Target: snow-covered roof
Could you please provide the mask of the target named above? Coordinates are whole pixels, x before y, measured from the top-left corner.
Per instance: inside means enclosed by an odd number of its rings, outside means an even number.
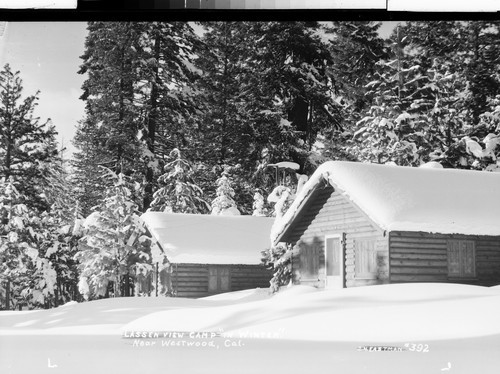
[[[275,218],[248,216],[232,216],[147,212],[141,217],[153,237],[165,252],[170,262],[175,263],[231,264],[261,264],[261,251],[270,248],[269,236]]]
[[[329,161],[319,167],[304,186],[285,215],[272,226],[271,241],[278,243],[311,194],[325,179],[339,190],[368,216],[381,229],[389,231],[415,231],[450,234],[487,235],[500,235],[500,173],[451,169],[405,167],[351,162]]]

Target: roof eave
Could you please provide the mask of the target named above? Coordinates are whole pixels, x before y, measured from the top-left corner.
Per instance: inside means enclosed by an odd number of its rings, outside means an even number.
[[[295,207],[294,213],[286,222],[282,229],[273,241],[272,245],[277,245],[285,240],[282,239],[285,237],[295,221],[296,218],[307,204],[310,199],[314,193],[322,183],[329,183],[328,179],[323,176],[318,181],[313,187],[308,189],[306,196],[302,199],[296,208]],[[293,208],[293,205],[289,208],[289,209]]]

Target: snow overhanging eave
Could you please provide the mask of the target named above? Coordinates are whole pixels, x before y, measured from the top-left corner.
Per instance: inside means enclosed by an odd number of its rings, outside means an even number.
[[[307,204],[307,203],[313,194],[322,183],[326,183],[330,184],[329,176],[328,172],[324,172],[317,180],[310,180],[303,188],[303,193],[297,197],[285,214],[278,222],[277,228],[273,229],[271,240],[273,245],[277,245],[284,240],[283,239],[291,228],[296,217]]]

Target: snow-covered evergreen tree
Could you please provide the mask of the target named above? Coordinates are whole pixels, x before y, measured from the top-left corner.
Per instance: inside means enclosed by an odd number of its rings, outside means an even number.
[[[101,126],[95,126],[91,120],[86,119],[77,125],[75,137],[73,139],[73,143],[76,148],[71,161],[72,171],[71,178],[74,189],[74,196],[78,202],[79,207],[84,217],[90,215],[95,207],[100,203],[105,196],[105,191],[112,186],[112,182],[105,175],[105,169],[99,166],[107,164],[107,160],[112,158],[111,154],[102,146],[102,142],[96,141],[96,139],[102,139],[105,135],[105,128]]]
[[[55,137],[56,133],[53,126],[49,126],[49,121],[42,123],[35,117],[34,112],[37,102],[37,94],[21,100],[23,87],[19,72],[13,72],[7,64],[0,73],[0,159],[2,160],[0,169],[2,204],[1,212],[2,250],[1,256],[6,259],[3,265],[3,275],[8,280],[9,296],[18,303],[30,307],[49,307],[57,304],[57,298],[63,294],[57,290],[65,288],[66,279],[59,278],[58,272],[64,268],[64,259],[54,256],[54,248],[58,247],[60,236],[59,230],[64,226],[61,220],[55,221],[56,204],[61,208],[72,205],[63,199],[72,193],[60,190],[60,178],[56,177],[62,170],[62,162]],[[60,287],[56,287],[56,278],[60,280]]]
[[[160,187],[153,195],[154,198],[151,204],[151,211],[161,211],[179,213],[185,213],[202,214],[210,212],[210,206],[205,200],[203,196],[203,192],[194,180],[191,164],[181,156],[181,152],[177,149],[173,149],[170,154],[171,161],[165,165],[165,173],[160,176],[158,180]]]
[[[239,215],[240,213],[235,202],[233,198],[235,194],[234,190],[232,187],[232,182],[227,171],[224,171],[221,176],[216,182],[217,186],[216,193],[216,197],[211,203],[212,208],[211,215]]]
[[[269,216],[269,209],[266,208],[266,205],[264,197],[257,189],[254,195],[253,211],[252,215],[255,216]]]
[[[379,61],[379,69],[374,75],[373,80],[366,85],[366,96],[371,99],[371,105],[364,113],[364,117],[357,122],[352,134],[352,141],[348,142],[347,150],[357,156],[358,160],[380,163],[392,162],[398,165],[418,166],[432,160],[440,161],[456,138],[456,129],[460,124],[460,119],[457,115],[456,92],[463,89],[463,83],[447,62],[437,58],[431,65],[426,64],[421,54],[414,53],[414,46],[410,44],[402,29],[398,28],[398,32],[393,35],[392,44],[393,52],[390,61]],[[450,103],[455,104],[452,110]]]
[[[140,220],[138,207],[132,198],[132,189],[127,179],[122,173],[115,177],[114,186],[108,190],[105,198],[95,212],[90,215],[86,220],[83,237],[79,240],[79,251],[75,256],[79,263],[80,277],[79,286],[80,290],[88,290],[88,296],[92,298],[103,297],[107,295],[108,287],[112,283],[114,296],[129,296],[132,285],[129,278],[133,275],[133,266],[138,262],[150,262],[150,254],[146,252],[138,240],[144,230]]]
[[[78,246],[79,233],[75,229],[78,225],[78,217],[70,219],[64,215],[66,214],[65,210],[54,204],[51,208],[50,212],[43,214],[41,223],[44,228],[43,240],[39,240],[39,250],[45,260],[50,262],[55,273],[53,300],[50,300],[51,305],[57,306],[61,304],[77,298],[76,290],[76,286],[78,279],[76,262],[74,259]]]
[[[77,133],[78,143],[77,165],[85,171],[88,163],[95,168],[95,164],[107,167],[118,173],[133,175],[136,181],[144,181],[145,189],[140,205],[147,209],[151,201],[157,178],[161,173],[164,158],[173,147],[179,147],[184,142],[194,113],[198,111],[192,82],[199,73],[191,61],[196,57],[199,38],[188,22],[107,22],[96,21],[89,22],[82,64],[78,73],[86,75],[82,98],[86,103],[86,116]],[[90,175],[80,179],[84,190],[97,194],[93,187],[99,184],[99,175]],[[85,136],[91,136],[91,140],[100,139],[91,143],[81,142]],[[90,200],[92,196],[86,197],[84,192],[81,198]]]
[[[292,268],[291,263],[292,253],[292,249],[291,245],[285,245],[283,242],[267,250],[262,252],[262,261],[264,265],[273,270],[273,276],[270,282],[270,289],[272,293],[278,292],[280,288],[290,283],[292,275]]]
[[[27,97],[22,100],[23,83],[19,72],[14,72],[7,63],[0,72],[0,178],[4,177],[8,180],[10,176],[14,176],[14,183],[24,204],[42,211],[48,208],[47,202],[42,195],[44,189],[48,184],[44,174],[45,166],[58,156],[55,138],[56,133],[54,127],[49,124],[49,120],[42,124],[34,114],[38,98],[38,93]]]
[[[267,199],[268,203],[274,203],[274,209],[273,216],[277,217],[278,219],[282,217],[286,212],[290,206],[293,202],[295,195],[291,187],[286,186],[282,185],[279,185],[270,193]]]
[[[477,170],[482,170],[500,172],[500,95],[491,101],[490,106],[490,110],[480,115],[480,121],[478,125],[465,133],[468,134],[460,140],[455,148],[456,153],[455,156],[458,156],[458,161],[461,166]],[[480,138],[481,135],[487,133],[484,138]]]
[[[54,291],[54,270],[51,263],[39,253],[39,245],[44,239],[45,230],[38,212],[34,211],[22,203],[24,196],[15,188],[13,176],[6,181],[4,177],[0,182],[0,212],[2,219],[0,223],[0,273],[3,279],[7,281],[7,303],[6,308],[10,309],[15,306],[43,306],[47,298],[53,297]]]
[[[366,87],[366,96],[371,102],[371,106],[361,113],[361,118],[351,130],[352,138],[345,149],[360,160],[380,163],[393,162],[399,165],[417,166],[430,161],[438,161],[446,167],[496,170],[496,156],[498,129],[492,122],[499,82],[497,72],[500,65],[495,55],[500,26],[497,22],[473,22],[440,21],[436,22],[411,22],[397,28],[391,39],[392,56],[390,60],[378,62],[379,67]]]

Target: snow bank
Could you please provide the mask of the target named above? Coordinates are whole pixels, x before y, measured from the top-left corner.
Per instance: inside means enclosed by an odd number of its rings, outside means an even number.
[[[261,251],[270,248],[269,235],[275,218],[252,216],[237,216],[165,213],[161,212],[147,212],[141,217],[153,237],[165,252],[171,263],[239,264],[261,264]]]
[[[127,331],[150,331],[219,332],[228,336],[253,337],[270,336],[274,339],[289,340],[344,342],[389,342],[426,341],[469,338],[500,334],[498,315],[500,311],[500,295],[498,287],[486,287],[452,284],[420,283],[416,284],[393,284],[334,290],[318,290],[308,286],[290,287],[271,297],[264,289],[247,290],[200,299],[168,298],[118,298],[66,305],[60,308],[27,312],[0,312],[0,335],[109,335],[120,336]]]
[[[270,297],[270,293],[269,289],[256,288],[256,289],[243,290],[219,294],[202,298],[200,299],[215,301],[236,301],[240,302],[245,301],[254,301],[259,300],[266,299]]]
[[[209,306],[163,311],[144,316],[124,326],[121,331],[218,331],[234,336],[260,336],[264,334],[277,336],[281,339],[323,341],[365,341],[370,342],[423,341],[473,337],[500,334],[500,326],[497,319],[500,308],[500,296],[497,291],[484,287],[449,284],[395,284],[335,290],[314,291],[300,287],[296,293],[294,287],[281,294],[259,301],[218,306]]]
[[[57,308],[46,310],[18,311],[0,311],[0,336],[7,335],[120,335],[120,327],[142,316],[159,311],[164,311],[170,308],[186,308],[205,305],[213,305],[218,303],[192,299],[156,297],[128,297],[126,298],[112,298],[80,303],[74,302],[67,303]]]
[[[329,180],[332,185],[340,190],[384,230],[418,231],[438,233],[450,233],[484,235],[500,235],[500,197],[498,186],[500,186],[500,175],[496,173],[451,169],[402,167],[360,163],[329,161],[320,166],[304,186],[292,205],[282,219],[276,221],[271,234],[272,241],[276,242],[301,208],[303,203],[323,179]]]

